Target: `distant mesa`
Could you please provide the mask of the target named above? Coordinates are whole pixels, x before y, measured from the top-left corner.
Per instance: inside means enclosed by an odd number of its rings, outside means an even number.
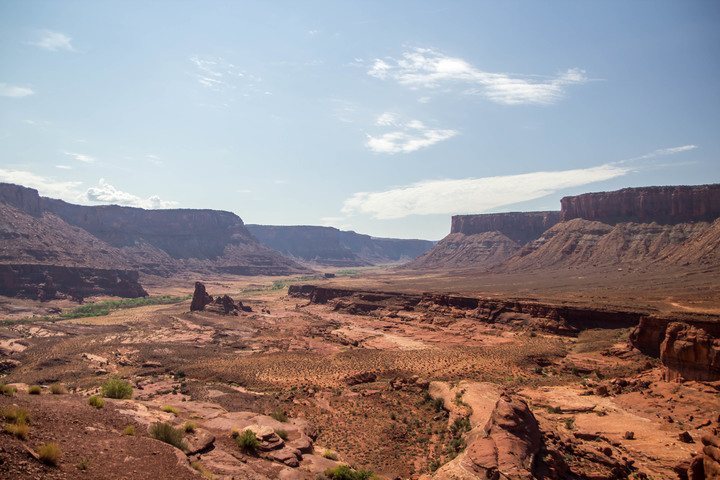
[[[707,185],[628,188],[612,192],[591,193],[563,198],[559,212],[527,212],[453,216],[450,234],[422,256],[404,266],[409,269],[434,269],[477,268],[500,272],[515,272],[559,268],[622,266],[641,263],[645,265],[684,265],[691,264],[720,266],[720,184]]]
[[[191,209],[155,210],[115,206],[82,206],[40,196],[37,190],[0,182],[0,295],[21,295],[41,299],[46,277],[50,275],[59,294],[69,294],[71,290],[82,296],[103,294],[131,297],[147,295],[138,282],[140,274],[167,276],[187,272],[208,273],[226,273],[238,275],[287,275],[308,273],[312,271],[263,245],[246,229],[239,216],[229,212]]]
[[[264,244],[282,254],[299,262],[314,266],[347,268],[404,263],[421,255],[434,246],[435,242],[425,240],[380,238],[349,231],[342,231],[333,227],[311,226],[274,226],[248,224],[247,229]]]

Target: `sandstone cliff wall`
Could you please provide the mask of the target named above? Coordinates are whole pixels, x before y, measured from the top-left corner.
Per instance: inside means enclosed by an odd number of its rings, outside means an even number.
[[[544,212],[519,212],[452,216],[451,233],[461,233],[467,235],[481,234],[487,232],[499,232],[516,242],[525,243],[540,237],[542,233],[560,221],[562,213],[554,211]]]
[[[658,223],[672,223],[702,221],[711,221],[720,216],[720,184],[694,186],[671,186],[628,188],[610,192],[589,193],[561,199],[562,221],[579,218],[607,223],[627,222]]]

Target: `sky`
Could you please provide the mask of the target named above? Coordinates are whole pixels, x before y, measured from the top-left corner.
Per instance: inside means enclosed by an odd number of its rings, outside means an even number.
[[[85,205],[117,204],[146,208],[195,208],[233,211],[247,223],[274,225],[325,225],[375,236],[439,240],[450,232],[451,215],[559,209],[562,196],[652,185],[720,183],[720,2],[712,1],[412,1],[104,1],[1,0],[0,5],[0,181],[36,188],[43,195]]]

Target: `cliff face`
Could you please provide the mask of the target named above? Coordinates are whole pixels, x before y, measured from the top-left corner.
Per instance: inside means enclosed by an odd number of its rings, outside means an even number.
[[[332,227],[308,226],[281,226],[247,225],[248,230],[267,246],[283,254],[304,262],[326,266],[339,267],[357,267],[406,261],[423,253],[433,246],[433,242],[422,240],[411,240],[378,238],[349,231],[341,231]]]
[[[560,219],[560,212],[514,212],[506,213],[452,216],[451,234],[442,240],[432,249],[413,261],[406,264],[404,268],[415,269],[452,268],[468,268],[489,267],[509,258],[520,250],[524,244],[539,237],[549,228],[556,224]]]
[[[720,184],[694,186],[675,186],[628,188],[612,192],[589,193],[561,199],[562,221],[579,218],[607,223],[625,222],[660,223],[674,223],[698,221],[711,221],[720,216]]]
[[[524,244],[541,236],[543,232],[560,221],[561,212],[548,211],[546,212],[519,212],[473,215],[460,215],[452,217],[451,233],[461,233],[465,235],[471,235],[489,232],[498,232],[519,244]]]

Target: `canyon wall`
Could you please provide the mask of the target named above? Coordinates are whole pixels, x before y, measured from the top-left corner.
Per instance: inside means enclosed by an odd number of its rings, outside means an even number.
[[[324,266],[339,267],[355,267],[404,262],[416,257],[428,250],[434,245],[432,241],[379,238],[350,231],[342,231],[332,227],[308,226],[272,226],[247,224],[248,230],[267,246],[283,254],[300,261]]]
[[[518,243],[524,244],[541,236],[543,232],[557,223],[561,220],[561,213],[556,211],[547,211],[543,212],[514,212],[504,213],[452,216],[451,233],[461,233],[465,235],[471,235],[489,232],[498,232]]]
[[[628,188],[610,192],[589,193],[561,199],[562,220],[567,221],[575,218],[579,218],[613,224],[618,222],[665,223],[673,223],[703,221],[712,221],[720,216],[720,184],[693,186],[671,186]]]

